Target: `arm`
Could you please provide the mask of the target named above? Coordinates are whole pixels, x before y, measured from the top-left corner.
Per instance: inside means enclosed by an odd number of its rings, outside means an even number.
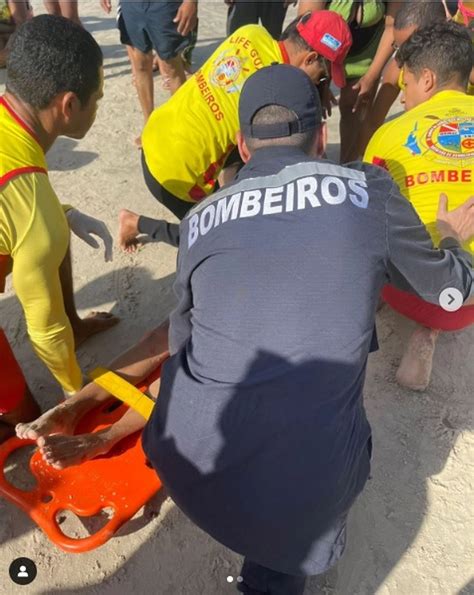
[[[358,90],[359,94],[353,109],[354,113],[359,108],[364,101],[374,85],[380,77],[384,67],[393,53],[393,25],[395,16],[402,5],[402,2],[390,1],[387,6],[387,13],[385,17],[385,28],[379,43],[378,48],[371,65],[366,74],[354,85],[353,89]]]
[[[392,283],[401,290],[415,292],[423,299],[434,304],[439,304],[439,295],[445,288],[457,288],[467,301],[474,288],[474,276],[472,266],[472,257],[461,248],[456,238],[445,237],[465,234],[470,235],[474,233],[474,208],[468,207],[461,218],[465,230],[460,233],[460,224],[451,222],[440,230],[444,237],[438,250],[434,247],[429,235],[412,206],[393,185],[386,207],[387,272]],[[443,217],[441,205],[439,214]],[[458,229],[453,229],[453,225]]]
[[[73,334],[69,320],[66,315],[59,276],[59,267],[69,242],[69,232],[60,206],[46,176],[42,174],[30,174],[15,179],[4,192],[3,200],[11,206],[8,210],[11,244],[11,255],[13,259],[13,284],[24,311],[29,335],[35,351],[67,393],[79,390],[82,384],[81,372],[75,355]]]
[[[359,154],[363,155],[372,136],[383,123],[390,109],[399,95],[400,91],[398,84],[398,80],[400,71],[394,60],[391,60],[384,73],[383,80],[372,105],[370,110],[366,127],[362,130],[359,147]]]
[[[315,11],[324,10],[326,6],[326,1],[316,0],[301,0],[298,7],[298,16],[299,16],[309,11]]]

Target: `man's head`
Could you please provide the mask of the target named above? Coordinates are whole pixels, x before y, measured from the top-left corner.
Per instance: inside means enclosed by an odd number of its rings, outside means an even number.
[[[345,86],[344,68],[343,63],[352,43],[352,37],[348,25],[340,15],[331,11],[317,11],[305,13],[288,25],[281,38],[288,50],[290,64],[303,70],[316,85],[321,79],[328,76],[328,63],[330,66],[331,74],[335,84],[339,87]]]
[[[102,96],[103,81],[102,60],[102,53],[97,43],[88,32],[68,19],[49,15],[41,15],[28,21],[18,28],[11,40],[7,64],[6,90],[35,112],[39,113],[48,111],[60,133],[74,138],[82,138],[89,129],[95,118],[97,102]]]
[[[416,30],[430,25],[434,23],[446,21],[446,14],[442,2],[434,2],[431,0],[417,0],[403,3],[396,15],[394,21],[394,47],[399,48]]]
[[[463,27],[452,22],[444,22],[435,24],[418,30],[401,46],[396,56],[397,63],[403,70],[403,90],[406,110],[408,110],[427,100],[439,91],[444,90],[466,90],[472,66],[473,56],[472,44],[469,32]]]
[[[252,75],[244,84],[239,101],[239,113],[240,131],[238,137],[238,146],[243,161],[247,162],[256,150],[266,147],[286,146],[298,148],[310,155],[322,155],[325,149],[325,132],[322,121],[322,110],[318,92],[311,80],[302,70],[289,65],[278,64],[261,69]]]

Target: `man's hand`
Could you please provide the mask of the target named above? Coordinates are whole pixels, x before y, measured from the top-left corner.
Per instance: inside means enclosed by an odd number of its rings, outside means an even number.
[[[186,36],[195,28],[197,21],[197,0],[183,0],[177,12],[177,14],[173,22],[178,24],[177,31],[181,36]]]
[[[322,115],[324,120],[332,115],[332,106],[337,106],[338,102],[331,90],[329,81],[324,81],[318,85],[318,89],[320,97],[322,109]]]
[[[75,209],[71,209],[66,212],[66,216],[68,220],[69,226],[72,232],[93,248],[98,249],[100,245],[92,235],[99,237],[103,241],[105,249],[104,258],[106,262],[112,261],[112,257],[113,239],[105,223],[99,220],[84,214]]]
[[[366,75],[363,75],[359,80],[352,88],[354,91],[358,91],[358,95],[354,104],[352,111],[354,113],[356,112],[368,102],[370,94],[376,81]]]
[[[457,208],[448,212],[448,197],[443,192],[440,196],[437,214],[437,227],[442,239],[449,237],[453,237],[462,244],[474,237],[474,196],[472,196],[465,202]]]
[[[111,0],[100,0],[100,6],[101,6],[105,13],[110,14],[110,13],[112,9],[112,4]]]

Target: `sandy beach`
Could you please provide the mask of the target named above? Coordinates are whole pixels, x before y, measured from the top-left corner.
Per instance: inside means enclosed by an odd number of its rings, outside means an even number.
[[[378,315],[379,351],[370,356],[365,398],[374,441],[372,476],[351,515],[347,551],[340,564],[326,575],[309,580],[306,595],[463,595],[474,594],[473,562],[474,542],[474,419],[472,402],[474,381],[474,329],[440,336],[431,385],[424,395],[401,389],[395,382],[395,373],[402,351],[402,343],[413,327],[385,307]],[[82,594],[121,595],[153,593],[160,595],[222,595],[233,593],[242,560],[195,527],[161,491],[104,546],[86,554],[67,554],[58,549],[28,517],[16,507],[0,497],[0,592],[7,594]],[[126,51],[120,43],[114,16],[104,15],[97,1],[84,0],[79,6],[84,25],[100,43],[105,57],[105,92],[94,126],[83,141],[60,138],[47,156],[52,184],[61,200],[105,221],[116,236],[118,211],[124,207],[148,216],[174,218],[151,197],[143,182],[139,154],[133,143],[143,124]],[[162,244],[149,244],[132,256],[115,249],[113,263],[103,263],[103,254],[72,238],[73,271],[78,307],[81,314],[100,309],[113,312],[122,320],[115,328],[87,342],[77,353],[84,373],[110,360],[168,316],[174,304],[173,284],[177,250]],[[61,399],[61,390],[30,347],[20,306],[9,284],[0,298],[0,319],[30,386],[44,409],[54,405]],[[225,36],[225,3],[202,0],[200,7],[199,41],[194,56],[195,65],[201,63]],[[10,561],[24,555],[35,561],[39,575],[30,586],[15,586],[7,575]],[[338,121],[336,112],[329,121],[329,156],[337,157]],[[62,525],[73,535],[85,535],[82,523],[67,518]],[[12,473],[24,484],[27,472],[24,462],[11,463]],[[168,97],[155,77],[156,105]],[[0,92],[4,91],[5,71],[0,71]],[[37,0],[33,2],[36,14],[45,11]]]

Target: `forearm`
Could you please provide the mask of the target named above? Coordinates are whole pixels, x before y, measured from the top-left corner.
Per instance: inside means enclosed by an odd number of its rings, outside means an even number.
[[[158,220],[143,216],[140,216],[138,222],[138,229],[139,233],[144,234],[156,242],[163,242],[172,246],[177,247],[179,246],[179,224],[168,223],[166,220]]]

